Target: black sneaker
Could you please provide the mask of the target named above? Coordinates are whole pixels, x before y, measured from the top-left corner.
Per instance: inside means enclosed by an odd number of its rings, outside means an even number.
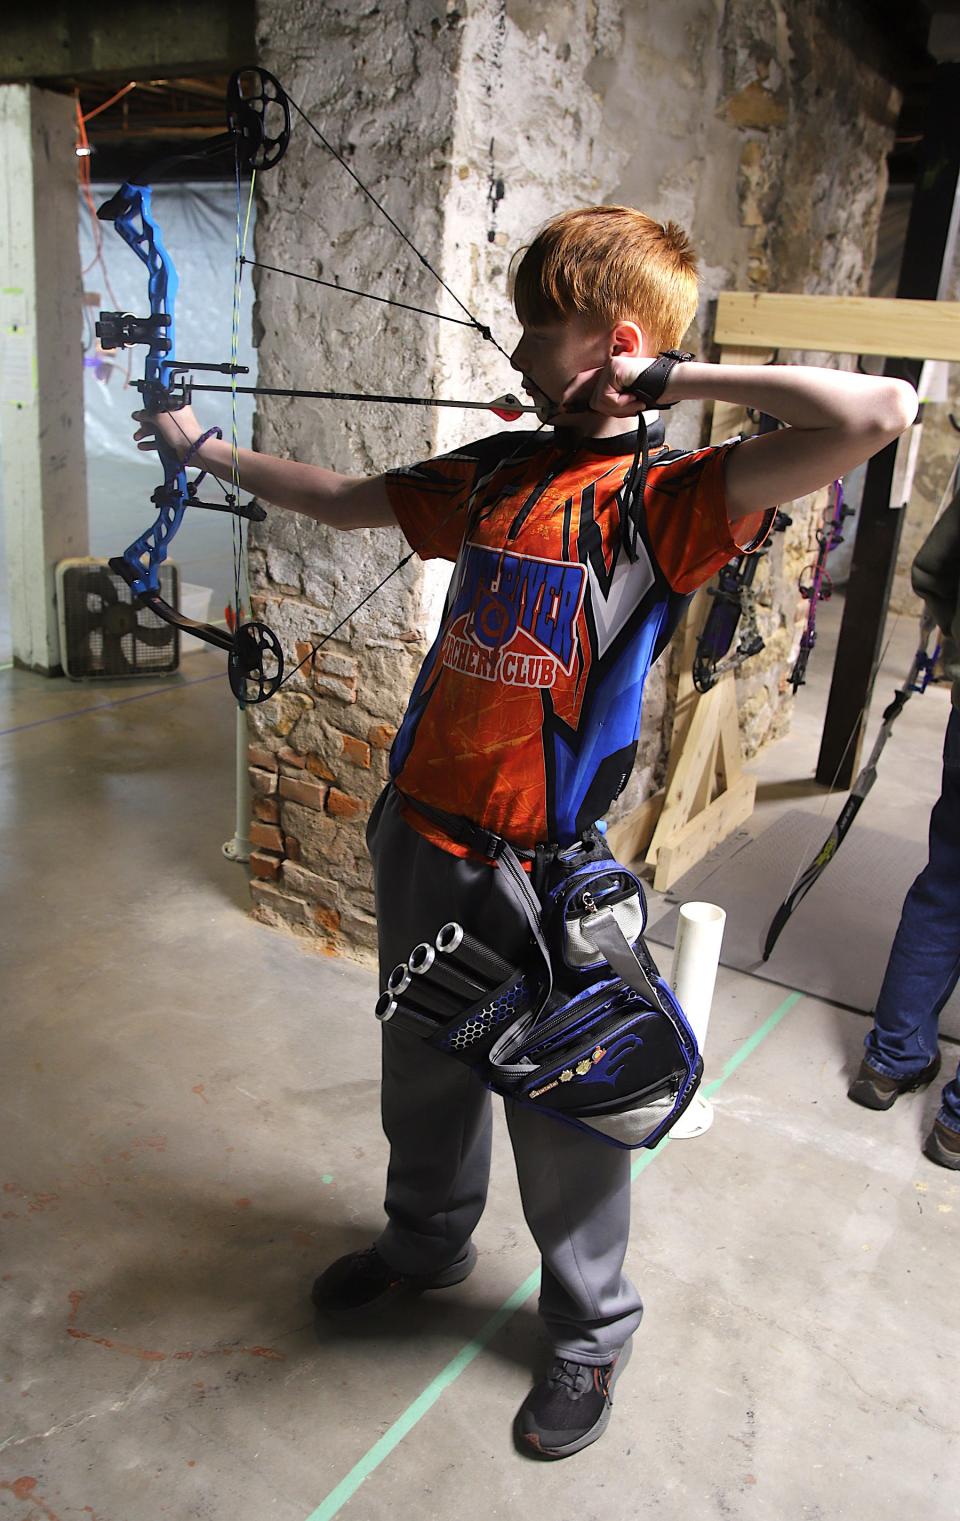
[[[865,1058],[862,1062],[856,1077],[848,1089],[848,1097],[856,1103],[874,1110],[888,1110],[900,1095],[926,1087],[936,1078],[941,1066],[941,1056],[938,1050],[932,1061],[918,1073],[901,1078],[888,1077],[874,1069]]]
[[[461,1257],[448,1266],[431,1274],[418,1276],[401,1274],[387,1264],[374,1246],[342,1256],[330,1265],[314,1282],[311,1297],[315,1306],[322,1311],[346,1311],[362,1308],[397,1290],[406,1289],[416,1292],[455,1285],[465,1279],[476,1265],[478,1253],[471,1241]]]
[[[939,1120],[935,1120],[933,1127],[924,1144],[923,1151],[926,1156],[940,1165],[955,1170],[960,1170],[960,1132],[949,1128]]]
[[[598,1367],[560,1358],[554,1363],[546,1377],[536,1384],[521,1406],[516,1419],[516,1429],[521,1445],[545,1457],[560,1458],[573,1454],[588,1446],[602,1435],[610,1419],[613,1387],[629,1360],[633,1344],[628,1341],[611,1362]]]

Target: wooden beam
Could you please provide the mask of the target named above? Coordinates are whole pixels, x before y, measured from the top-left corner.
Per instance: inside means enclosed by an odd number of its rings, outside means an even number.
[[[627,865],[642,860],[646,853],[664,803],[665,792],[662,788],[608,829],[607,842],[616,858]]]
[[[709,852],[749,819],[754,809],[756,782],[754,777],[742,774],[734,785],[717,797],[700,813],[672,833],[669,841],[662,844],[658,853],[654,878],[654,889],[659,892],[666,892]]]
[[[919,299],[888,299],[846,296],[810,296],[783,294],[724,292],[719,296],[714,337],[718,344],[901,358],[960,361],[960,302]]]

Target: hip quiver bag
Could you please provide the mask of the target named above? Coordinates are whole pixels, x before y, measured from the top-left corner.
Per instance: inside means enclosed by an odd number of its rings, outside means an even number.
[[[533,872],[542,879],[534,887],[509,842],[444,815],[444,823],[453,837],[474,844],[466,830],[483,835],[483,852],[498,864],[531,929],[531,951],[523,966],[509,968],[490,947],[455,923],[443,927],[435,939],[436,962],[479,977],[482,963],[487,979],[504,974],[483,996],[447,1017],[417,1011],[411,1018],[401,1002],[385,1015],[438,1049],[472,1067],[493,1091],[628,1150],[656,1145],[687,1107],[700,1081],[702,1065],[694,1034],[645,944],[646,903],[640,879],[613,858],[600,832],[594,829],[572,848],[537,852]],[[422,964],[427,947],[416,947]]]

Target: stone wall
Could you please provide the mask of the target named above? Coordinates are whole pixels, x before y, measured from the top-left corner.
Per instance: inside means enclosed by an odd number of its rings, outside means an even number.
[[[866,290],[897,103],[872,39],[824,0],[677,0],[669,8],[644,0],[484,0],[444,11],[427,0],[304,7],[259,0],[259,54],[507,350],[518,335],[505,290],[509,258],[551,213],[571,205],[618,200],[685,223],[702,253],[703,300],[687,343],[709,358],[713,300],[725,288],[859,293]],[[254,893],[258,915],[362,954],[375,944],[362,824],[385,775],[386,748],[436,621],[449,566],[414,561],[347,623],[277,700],[251,714],[258,822]],[[501,354],[469,331],[264,274],[258,283],[257,330],[263,383],[479,396],[498,394],[516,383]],[[257,232],[258,258],[462,316],[369,202],[299,124],[287,159],[261,185]],[[288,647],[305,651],[398,561],[405,548],[396,532],[331,534],[301,519],[273,511],[256,540],[251,569],[259,610]],[[362,474],[428,455],[493,428],[465,414],[280,402],[260,409],[255,442],[262,449]],[[794,506],[794,528],[772,551],[758,578],[767,650],[743,672],[740,687],[747,750],[780,733],[789,716],[782,688],[801,614],[795,579],[808,557],[818,506],[810,500]],[[649,682],[638,764],[617,812],[646,796],[662,773],[669,745],[671,670],[665,661]],[[688,406],[670,416],[671,443],[699,444],[710,424],[703,408]]]

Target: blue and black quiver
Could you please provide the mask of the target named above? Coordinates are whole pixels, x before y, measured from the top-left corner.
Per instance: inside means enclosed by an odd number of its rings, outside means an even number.
[[[580,843],[551,856],[539,899],[510,846],[503,840],[495,858],[522,904],[531,928],[531,954],[522,967],[510,966],[494,950],[453,922],[443,927],[432,944],[424,941],[392,975],[377,1005],[377,1016],[425,1039],[431,1046],[471,1066],[491,1090],[626,1149],[655,1146],[685,1110],[700,1083],[702,1064],[694,1034],[643,940],[647,906],[640,879],[613,859],[599,831],[591,830]]]

